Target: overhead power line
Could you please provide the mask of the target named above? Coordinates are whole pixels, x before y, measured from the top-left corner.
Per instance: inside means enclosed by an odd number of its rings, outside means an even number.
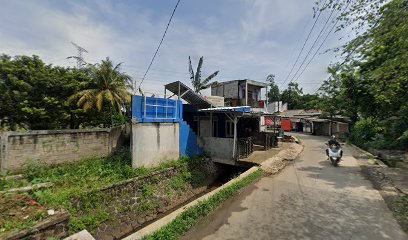
[[[336,8],[333,8],[329,16],[326,20],[321,30],[316,38],[313,43],[309,50],[304,57],[302,62],[293,76],[290,81],[290,82],[294,82],[293,81],[299,72],[302,68],[312,51],[317,43],[319,41],[322,34],[326,29],[326,27],[331,18],[333,14],[336,10]]]
[[[166,35],[168,29],[170,25],[175,12],[179,4],[180,0],[178,0],[174,8],[172,13],[165,30],[158,46],[155,52],[147,69],[140,83],[138,88],[140,89],[141,86],[146,76],[150,69],[157,54]]]
[[[311,34],[313,31],[316,24],[319,19],[320,16],[322,12],[318,9],[317,9],[319,12],[308,34],[298,55],[294,63],[291,68],[291,69],[285,79],[281,86],[283,86],[287,81],[298,61],[301,55],[302,54],[306,44],[309,39]],[[325,1],[322,6],[324,6],[326,4],[327,0],[325,0]]]
[[[322,47],[323,45],[326,41],[331,33],[332,33],[340,19],[338,17],[336,21],[334,24],[333,24],[330,30],[326,35],[325,37],[312,57],[308,62],[296,79],[295,81],[299,81],[298,80],[302,75],[304,72],[308,67],[318,53]],[[347,7],[345,8],[344,8],[342,12],[339,16],[340,16],[346,11]]]
[[[349,51],[349,53],[341,64],[339,64],[334,72],[337,72],[348,60],[354,53],[357,50],[358,46],[357,44],[350,53]],[[328,77],[324,80],[323,81],[319,81],[318,86],[314,92],[313,94],[315,94],[319,91],[321,84],[325,81],[329,80],[332,75],[331,72]],[[373,28],[379,24],[381,19],[383,19],[384,15],[381,15],[372,26],[372,28]],[[405,7],[396,12],[398,13],[408,9],[408,5]],[[342,14],[345,12],[348,7],[350,3],[349,1],[348,3],[342,12]],[[338,18],[335,24],[331,30],[332,31],[339,20]],[[367,40],[367,38],[365,38],[361,44],[365,43]]]

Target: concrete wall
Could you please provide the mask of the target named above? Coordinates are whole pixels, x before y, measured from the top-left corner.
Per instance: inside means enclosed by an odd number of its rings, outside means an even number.
[[[162,161],[179,159],[180,153],[179,141],[180,131],[179,123],[138,123],[132,122],[132,136],[131,140],[132,156],[132,166],[137,167],[146,166],[144,167],[158,166]]]
[[[20,171],[27,162],[36,162],[51,165],[77,161],[91,156],[101,157],[106,156],[115,150],[123,146],[124,140],[123,127],[117,127],[119,128],[107,129],[68,130],[48,130],[21,132],[6,132],[1,135],[0,158],[0,166],[1,172],[10,171]]]
[[[330,134],[330,123],[328,122],[313,122],[313,134],[318,135],[329,136]],[[331,134],[341,134],[348,133],[348,125],[347,123],[337,122],[332,122],[331,127]]]
[[[211,95],[214,96],[220,96],[226,98],[238,99],[238,81],[231,81],[233,82],[226,83],[216,86],[212,86],[211,89]]]
[[[233,160],[233,139],[231,138],[225,138],[207,137],[203,137],[204,145],[203,144],[204,151],[210,155],[213,160],[214,161],[218,162],[226,160]]]

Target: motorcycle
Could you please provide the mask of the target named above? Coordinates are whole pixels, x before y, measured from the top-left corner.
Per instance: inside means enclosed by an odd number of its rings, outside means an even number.
[[[337,167],[339,162],[340,162],[342,156],[341,151],[343,150],[338,146],[333,144],[329,146],[328,151],[329,159],[334,167]]]

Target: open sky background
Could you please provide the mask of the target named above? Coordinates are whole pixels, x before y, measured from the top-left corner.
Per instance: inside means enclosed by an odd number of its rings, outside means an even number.
[[[204,56],[203,78],[217,70],[221,71],[214,81],[223,81],[246,78],[263,82],[268,74],[275,74],[278,85],[285,88],[291,77],[285,82],[287,76],[313,23],[313,7],[316,0],[181,0],[162,46],[142,87],[145,92],[163,92],[163,84],[178,80],[189,84],[188,63],[188,56],[192,57],[194,70],[200,56]],[[66,66],[76,66],[75,60],[66,58],[77,53],[75,48],[69,43],[73,41],[88,51],[84,56],[85,62],[96,63],[108,56],[116,63],[123,62],[123,70],[139,83],[161,38],[177,0],[75,0],[65,1],[43,0],[0,0],[0,53],[12,55],[38,55],[47,63]],[[321,54],[327,49],[340,46],[344,40],[338,40],[343,32],[330,35],[315,59],[297,80],[305,92],[314,92],[321,81],[327,77],[326,69],[329,63],[338,61],[340,57],[332,52]],[[300,64],[322,27],[329,14],[325,12],[321,16],[301,57],[297,66]],[[209,94],[207,89],[203,94]]]

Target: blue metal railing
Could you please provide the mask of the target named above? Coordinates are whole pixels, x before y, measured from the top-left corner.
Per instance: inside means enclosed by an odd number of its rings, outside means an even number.
[[[182,118],[182,105],[181,101],[165,98],[156,97],[136,96],[132,96],[132,118],[139,122],[179,122]]]

